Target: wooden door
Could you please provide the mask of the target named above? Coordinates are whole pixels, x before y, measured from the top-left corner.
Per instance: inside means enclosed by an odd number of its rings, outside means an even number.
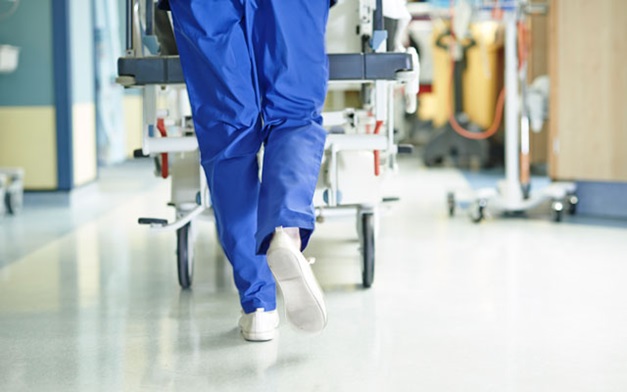
[[[550,176],[556,179],[604,181],[627,181],[627,0],[551,0],[550,41],[550,75],[551,79],[549,156]]]

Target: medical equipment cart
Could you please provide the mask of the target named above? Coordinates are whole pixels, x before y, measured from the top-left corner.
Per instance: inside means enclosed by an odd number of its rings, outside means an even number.
[[[465,199],[462,204],[469,204],[469,214],[473,222],[480,223],[491,211],[505,215],[517,215],[535,208],[547,202],[551,203],[552,217],[555,222],[562,221],[564,213],[575,214],[578,201],[575,182],[554,182],[543,188],[536,191],[530,189],[529,176],[530,120],[528,111],[527,84],[526,76],[527,67],[524,44],[524,35],[519,31],[528,13],[545,12],[546,5],[533,4],[526,0],[457,0],[453,2],[446,0],[431,0],[435,14],[447,18],[454,16],[457,22],[452,23],[460,30],[467,31],[471,20],[497,19],[504,27],[505,64],[504,69],[504,90],[505,162],[505,178],[499,182],[496,188],[484,188],[473,191],[469,203]],[[462,198],[452,191],[447,194],[447,204],[449,215],[453,216]],[[457,30],[458,35],[464,39],[465,33]]]

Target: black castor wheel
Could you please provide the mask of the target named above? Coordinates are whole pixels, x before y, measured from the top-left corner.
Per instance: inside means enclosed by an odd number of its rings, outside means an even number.
[[[191,231],[191,223],[188,223],[177,230],[177,260],[178,278],[181,288],[186,289],[190,288],[192,284],[194,254],[193,249],[193,241]]]
[[[374,213],[370,212],[365,212],[361,214],[361,231],[360,235],[362,240],[362,284],[364,288],[370,288],[374,280],[375,258],[375,230]]]

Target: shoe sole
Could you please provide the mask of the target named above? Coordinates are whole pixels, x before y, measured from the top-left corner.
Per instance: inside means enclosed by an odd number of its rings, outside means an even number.
[[[326,326],[327,318],[322,291],[317,282],[309,265],[300,252],[295,251],[285,247],[280,247],[269,250],[267,257],[270,268],[283,294],[288,320],[298,329],[308,332],[319,332]]]
[[[245,333],[242,329],[240,332],[245,340],[253,342],[260,342],[273,340],[275,337],[276,331],[274,330],[266,332],[256,333]]]

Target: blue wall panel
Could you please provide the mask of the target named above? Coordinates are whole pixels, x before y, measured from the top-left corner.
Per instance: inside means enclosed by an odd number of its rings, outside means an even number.
[[[73,102],[72,93],[71,43],[70,34],[71,29],[70,20],[70,7],[69,0],[52,0],[53,8],[53,43],[54,75],[55,87],[54,91],[56,112],[58,188],[59,190],[68,191],[72,189],[74,184],[73,150],[72,107]]]
[[[9,74],[0,74],[0,106],[49,106],[54,104],[52,33],[52,0],[21,1],[15,14],[0,22],[0,44],[6,44],[21,47],[19,67],[16,72]]]
[[[577,193],[579,200],[579,204],[577,210],[579,214],[599,217],[627,219],[627,183],[591,182],[577,182]]]

